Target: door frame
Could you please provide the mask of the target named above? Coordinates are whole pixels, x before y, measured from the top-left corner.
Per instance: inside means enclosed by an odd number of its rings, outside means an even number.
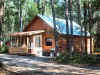
[[[43,53],[42,48],[42,35],[35,35],[33,38],[33,46],[34,44],[33,48],[34,46],[34,51],[37,57],[38,56],[42,56],[42,51]],[[36,43],[38,43],[40,47],[36,47]],[[36,38],[41,38],[39,39]],[[38,41],[40,42],[37,42]]]

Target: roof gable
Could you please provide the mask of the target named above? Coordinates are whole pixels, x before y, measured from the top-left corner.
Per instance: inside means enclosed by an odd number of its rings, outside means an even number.
[[[46,22],[38,16],[35,16],[29,24],[25,27],[23,31],[26,32],[26,31],[30,31],[43,30],[51,30],[52,28],[53,27],[49,26],[47,22]]]

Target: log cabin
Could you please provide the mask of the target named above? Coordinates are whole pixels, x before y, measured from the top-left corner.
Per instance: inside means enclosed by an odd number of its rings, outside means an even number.
[[[10,43],[11,41],[11,46],[9,48],[9,53],[12,54],[16,54],[18,53],[23,54],[21,53],[29,54],[33,54],[37,56],[50,56],[50,53],[53,51],[55,51],[55,40],[54,31],[53,18],[49,16],[46,16],[38,15],[24,28],[23,32],[18,32],[9,34],[10,38],[11,36]],[[69,31],[69,35],[66,35],[66,21],[63,19],[56,18],[57,37],[60,38],[57,41],[58,50],[60,50],[57,52],[63,52],[65,51],[67,47],[66,48],[67,44],[67,40],[68,41],[72,42],[71,37],[73,37],[74,44],[74,48],[76,52],[84,52],[81,45],[82,40],[86,39],[85,38],[85,32],[82,33],[82,36],[80,36],[81,32],[81,28],[80,25],[79,25],[75,22],[74,21],[72,22],[73,26],[73,35],[71,35],[70,25],[70,21],[68,20]],[[87,35],[86,40],[86,45],[84,45],[85,43],[83,40],[83,47],[86,47],[87,50],[86,50],[89,55],[92,51],[93,53],[93,38],[92,41],[92,46],[90,46],[90,39],[91,39],[89,35],[89,32],[87,32],[88,37]],[[65,39],[67,38],[68,40]]]

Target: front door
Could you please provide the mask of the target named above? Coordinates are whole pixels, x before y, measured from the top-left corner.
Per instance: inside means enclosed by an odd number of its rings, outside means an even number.
[[[42,35],[36,35],[33,37],[34,41],[34,51],[37,56],[42,56]]]

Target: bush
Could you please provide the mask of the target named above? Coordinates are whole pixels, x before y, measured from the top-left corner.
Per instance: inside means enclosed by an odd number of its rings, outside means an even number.
[[[80,55],[80,53],[78,53],[73,55],[70,53],[63,53],[65,54],[60,54],[57,58],[56,56],[56,60],[58,63],[71,64],[97,64],[96,60],[96,56],[92,55],[88,55],[84,54],[85,55]]]
[[[56,60],[58,63],[69,64],[70,63],[71,65],[73,58],[70,54],[71,53],[67,54],[69,53],[62,53],[64,54],[60,54],[57,58],[56,56]]]
[[[8,46],[4,46],[6,47],[0,47],[0,52],[3,53],[7,53],[8,51]]]
[[[95,52],[100,52],[100,48],[95,48]]]
[[[0,47],[0,52],[1,50],[1,45]]]
[[[92,55],[83,55],[80,60],[82,64],[97,64],[96,61],[96,56]]]

